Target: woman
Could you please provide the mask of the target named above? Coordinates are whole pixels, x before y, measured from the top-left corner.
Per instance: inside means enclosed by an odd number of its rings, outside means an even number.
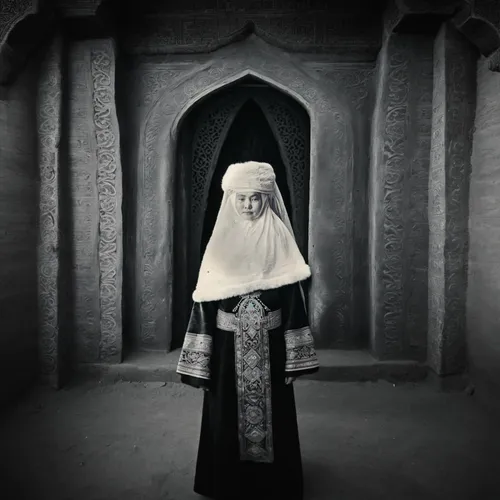
[[[292,383],[298,376],[318,371],[318,363],[299,282],[308,278],[311,274],[296,244],[290,222],[271,165],[257,162],[230,164],[222,182],[223,198],[213,232],[205,251],[193,297],[194,303],[177,370],[183,383],[205,389],[201,430],[194,488],[195,492],[217,500],[264,499],[302,500],[302,469],[295,402]]]

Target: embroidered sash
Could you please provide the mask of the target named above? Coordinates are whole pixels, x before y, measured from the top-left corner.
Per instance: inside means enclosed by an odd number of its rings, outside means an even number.
[[[256,297],[251,295],[243,297],[236,308],[234,314],[218,310],[217,315],[217,326],[220,330],[235,332],[234,346],[235,350],[236,384],[238,403],[238,428],[240,459],[256,462],[273,462],[274,457],[272,421],[271,382],[269,345],[268,331],[281,326],[281,310],[267,312],[265,305]]]

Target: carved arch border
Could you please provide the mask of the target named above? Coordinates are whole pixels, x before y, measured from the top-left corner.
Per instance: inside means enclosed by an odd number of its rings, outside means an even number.
[[[175,214],[175,169],[178,131],[183,117],[202,99],[212,93],[249,76],[257,78],[294,99],[306,110],[310,119],[310,176],[308,256],[313,275],[309,297],[311,301],[320,300],[311,310],[311,322],[313,330],[323,323],[341,328],[350,323],[352,314],[352,242],[348,225],[352,188],[352,161],[353,135],[348,106],[329,93],[329,83],[321,77],[313,77],[289,56],[277,51],[258,40],[253,42],[247,40],[243,47],[228,47],[230,54],[199,65],[164,91],[149,111],[141,133],[144,142],[139,155],[138,187],[138,223],[136,228],[135,323],[143,347],[154,346],[161,335],[166,338],[165,348],[169,349],[172,336],[174,222]],[[313,219],[324,199],[332,199],[332,207],[320,208],[325,214],[320,220]],[[318,251],[332,252],[332,259],[318,258]],[[315,179],[325,175],[332,178],[324,184]]]

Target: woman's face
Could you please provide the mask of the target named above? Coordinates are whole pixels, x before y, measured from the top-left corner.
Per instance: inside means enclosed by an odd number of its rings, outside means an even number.
[[[246,220],[254,220],[260,216],[262,207],[263,201],[261,193],[236,193],[236,208],[238,213]]]

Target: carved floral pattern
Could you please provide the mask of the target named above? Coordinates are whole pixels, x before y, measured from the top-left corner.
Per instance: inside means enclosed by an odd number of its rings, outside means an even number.
[[[93,86],[93,116],[96,138],[96,147],[98,165],[97,182],[99,205],[99,236],[98,245],[100,276],[100,328],[101,332],[100,349],[100,358],[106,360],[119,359],[121,352],[121,258],[122,254],[121,241],[122,226],[121,215],[121,177],[118,130],[115,113],[114,92],[114,56],[111,42],[105,42],[93,49],[91,55],[91,71]]]

